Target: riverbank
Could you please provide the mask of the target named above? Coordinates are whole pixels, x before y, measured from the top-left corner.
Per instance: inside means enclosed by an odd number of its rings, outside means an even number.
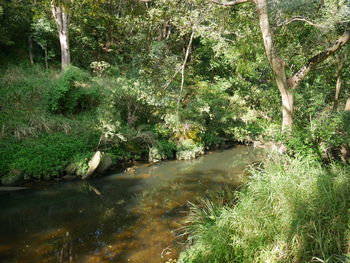
[[[60,133],[62,134],[47,134],[37,138],[20,141],[12,141],[8,142],[5,140],[0,141],[0,155],[3,161],[2,166],[3,171],[8,171],[8,174],[1,177],[3,186],[29,186],[36,182],[63,181],[67,181],[100,177],[109,174],[113,171],[114,173],[123,171],[133,174],[135,164],[140,163],[147,163],[150,165],[166,160],[174,160],[176,155],[175,149],[166,156],[160,157],[154,156],[150,159],[152,148],[149,153],[145,152],[133,154],[125,152],[119,155],[115,155],[112,149],[104,148],[106,152],[94,150],[94,146],[97,141],[97,136],[80,136]],[[228,142],[201,151],[201,152],[192,157],[195,158],[212,150],[227,149],[234,146],[235,142]]]
[[[57,70],[45,70],[39,66],[13,65],[2,70],[0,76],[0,171],[1,183],[6,186],[21,185],[27,182],[51,180],[59,180],[66,175],[82,178],[98,176],[105,173],[110,167],[122,166],[128,162],[144,160],[154,162],[175,158],[181,160],[194,159],[208,150],[233,141],[241,142],[253,135],[249,130],[251,123],[241,121],[241,117],[252,113],[249,107],[242,103],[228,108],[232,99],[224,90],[204,86],[198,89],[198,94],[181,109],[183,117],[179,119],[179,111],[167,96],[156,93],[138,78],[127,78],[124,74],[99,76],[94,76],[83,70],[76,67],[69,67],[62,73]],[[201,114],[196,111],[200,100],[214,111]],[[213,98],[220,99],[220,105],[214,104]],[[241,113],[235,113],[237,105],[241,109]]]
[[[183,251],[178,262],[184,263],[231,262],[269,262],[273,263],[282,262],[349,262],[350,258],[350,175],[346,166],[333,163],[326,167],[317,161],[306,157],[293,159],[286,156],[279,156],[265,161],[262,168],[252,169],[248,182],[241,191],[231,193],[228,202],[224,200],[205,200],[202,205],[192,207],[188,220],[189,245],[187,250]]]

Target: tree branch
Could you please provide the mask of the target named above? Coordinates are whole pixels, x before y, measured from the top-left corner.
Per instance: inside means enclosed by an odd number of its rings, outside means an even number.
[[[279,27],[287,25],[291,23],[292,22],[297,21],[301,21],[318,28],[324,28],[324,26],[320,24],[315,23],[303,17],[295,16],[297,17],[293,17],[289,19],[278,24],[277,23],[277,27]]]
[[[336,40],[333,45],[308,60],[306,64],[287,81],[289,88],[297,88],[300,83],[312,69],[314,69],[318,64],[322,62],[330,56],[334,54],[338,51],[345,45],[349,42],[350,38],[350,31],[347,31],[347,32]]]
[[[212,2],[219,5],[226,6],[232,6],[237,4],[246,3],[244,2],[249,2],[252,0],[235,0],[227,2],[222,2],[218,0],[211,0],[211,2]]]

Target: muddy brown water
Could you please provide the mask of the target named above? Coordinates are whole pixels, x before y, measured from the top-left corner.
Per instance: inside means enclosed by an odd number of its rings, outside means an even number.
[[[233,149],[210,153],[191,161],[168,161],[153,165],[144,164],[136,165],[135,170],[88,181],[67,182],[35,189],[12,192],[4,192],[0,194],[0,263],[21,262],[30,263],[69,262],[79,262],[84,263],[99,262],[158,263],[177,258],[183,246],[184,239],[182,235],[189,201],[195,203],[224,188],[237,186],[241,183],[243,171],[248,165],[261,159],[261,152],[245,146],[237,146]]]

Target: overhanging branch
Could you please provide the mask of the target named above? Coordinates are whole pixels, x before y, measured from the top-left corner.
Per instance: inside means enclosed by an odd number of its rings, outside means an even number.
[[[288,84],[289,88],[294,88],[298,87],[301,81],[305,78],[307,74],[319,64],[329,57],[334,54],[338,51],[345,45],[349,42],[350,38],[350,31],[347,31],[347,32],[337,39],[332,46],[323,51],[309,59],[305,65],[297,72],[290,78],[288,80]]]
[[[279,27],[287,25],[295,21],[301,21],[306,23],[312,26],[319,28],[324,28],[324,26],[320,24],[315,23],[306,18],[298,16],[294,17],[293,17],[289,19],[278,24],[277,23],[277,27]]]
[[[235,0],[226,2],[222,2],[218,0],[211,0],[211,2],[212,2],[219,5],[226,6],[232,6],[237,4],[246,3],[244,2],[249,2],[252,0]]]

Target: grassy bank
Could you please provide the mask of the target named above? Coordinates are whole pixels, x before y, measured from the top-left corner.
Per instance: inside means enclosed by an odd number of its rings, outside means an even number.
[[[154,162],[170,158],[185,159],[192,159],[204,153],[206,149],[219,146],[235,140],[243,140],[254,132],[252,111],[237,94],[231,94],[229,84],[222,81],[193,83],[197,87],[187,94],[182,106],[178,108],[177,91],[160,93],[157,83],[151,83],[148,79],[127,70],[119,71],[115,69],[97,74],[73,66],[69,67],[63,72],[54,69],[46,71],[43,67],[24,64],[22,65],[9,65],[0,71],[0,157],[2,161],[0,167],[0,177],[5,185],[15,185],[25,181],[57,178],[66,174],[74,166],[74,174],[80,177],[87,173],[89,166],[88,164],[95,152],[99,151],[107,154],[114,164],[135,160],[147,160]]]
[[[254,169],[248,183],[240,192],[235,193],[236,200],[235,204],[219,205],[214,202],[207,201],[200,206],[192,207],[189,219],[189,225],[190,246],[181,254],[179,262],[190,263],[258,262],[350,262],[350,229],[350,174],[346,168],[333,164],[326,168],[321,166],[318,162],[302,158],[291,159],[286,157],[265,161],[263,169]]]

